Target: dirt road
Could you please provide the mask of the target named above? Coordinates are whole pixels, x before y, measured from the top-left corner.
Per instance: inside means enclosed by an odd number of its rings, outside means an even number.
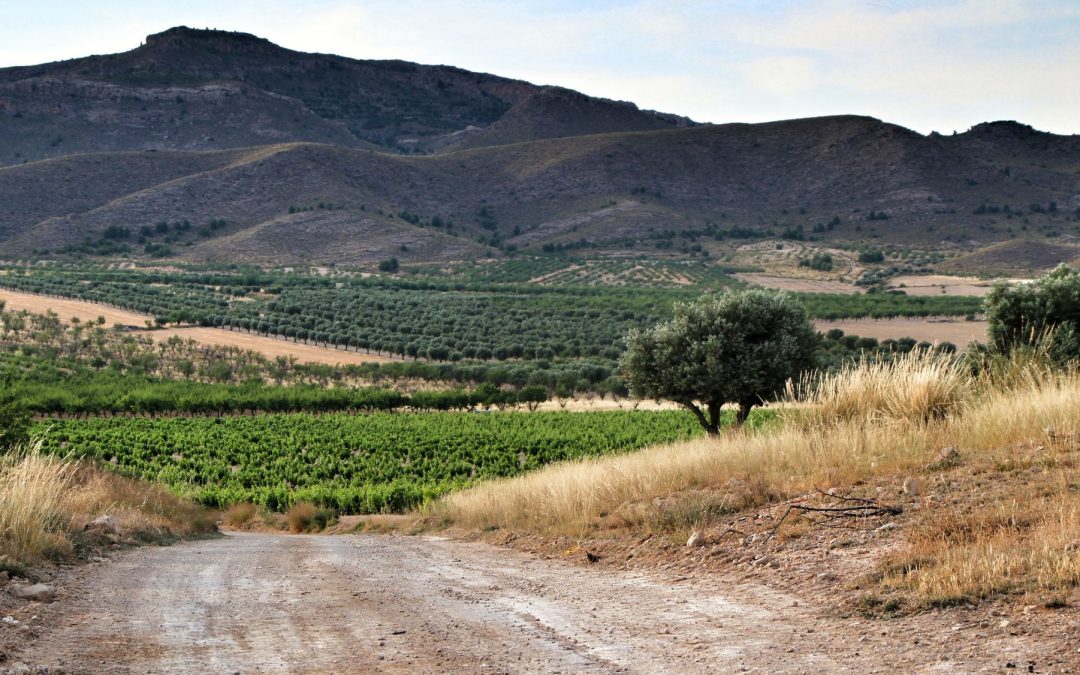
[[[206,541],[132,551],[78,573],[55,609],[54,624],[14,660],[33,667],[70,672],[719,672],[891,672],[900,664],[884,655],[902,653],[905,669],[978,667],[958,654],[911,653],[910,635],[897,636],[895,645],[883,649],[880,625],[858,620],[822,623],[814,611],[764,587],[744,584],[727,587],[715,580],[676,581],[552,562],[480,544],[468,544],[428,537],[235,535]]]

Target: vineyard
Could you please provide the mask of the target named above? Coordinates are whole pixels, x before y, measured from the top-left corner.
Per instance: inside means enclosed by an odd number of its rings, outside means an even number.
[[[493,285],[433,278],[367,277],[342,273],[331,275],[252,271],[157,271],[86,266],[74,267],[8,268],[0,277],[0,286],[37,293],[83,299],[135,310],[155,317],[156,324],[194,324],[278,336],[294,341],[437,361],[502,361],[594,358],[610,364],[621,353],[622,339],[630,329],[647,327],[670,315],[672,304],[699,296],[702,287],[661,288],[597,286]],[[847,295],[796,294],[812,317],[826,319],[905,316],[964,315],[979,312],[980,302],[974,298],[879,294]]]
[[[514,475],[560,460],[616,453],[700,435],[700,427],[688,412],[619,411],[587,413],[443,413],[343,415],[265,415],[260,417],[52,420],[37,427],[49,452],[89,458],[112,465],[121,473],[161,482],[210,506],[250,501],[271,509],[284,509],[296,501],[306,500],[351,513],[399,511],[483,479]],[[768,412],[761,412],[757,423],[769,418]]]

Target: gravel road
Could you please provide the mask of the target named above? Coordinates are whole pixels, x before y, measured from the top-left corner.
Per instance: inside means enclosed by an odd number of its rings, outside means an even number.
[[[744,584],[729,589],[714,581],[675,582],[622,572],[590,569],[487,546],[427,537],[371,536],[296,536],[244,534],[157,548],[136,549],[77,573],[53,623],[18,658],[32,668],[68,672],[674,672],[862,672],[891,670],[874,648],[858,652],[853,635],[833,637],[808,608],[764,587]]]

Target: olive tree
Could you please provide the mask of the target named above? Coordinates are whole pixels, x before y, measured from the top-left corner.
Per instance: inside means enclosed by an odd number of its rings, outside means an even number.
[[[726,403],[738,404],[736,424],[742,426],[752,407],[774,397],[783,390],[787,380],[815,367],[821,339],[807,318],[804,308],[786,295],[760,290],[747,290],[721,294],[707,294],[693,302],[675,304],[673,319],[643,331],[633,331],[626,338],[626,349],[619,365],[632,393],[639,397],[670,400],[690,410],[710,435],[719,433],[721,407]]]
[[[1044,347],[1050,356],[1062,361],[1080,359],[1080,272],[1063,264],[1031,283],[1014,285],[996,284],[984,301],[988,322],[989,347],[995,352],[1006,355],[1019,347]]]

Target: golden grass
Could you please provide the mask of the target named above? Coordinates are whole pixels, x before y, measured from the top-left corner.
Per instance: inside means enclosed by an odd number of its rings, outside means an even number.
[[[117,520],[125,537],[151,540],[213,531],[215,518],[210,512],[176,496],[161,487],[130,479],[82,463],[39,453],[39,442],[26,447],[12,449],[0,459],[0,553],[23,563],[34,563],[50,557],[62,557],[71,553],[86,524],[98,516],[109,515]]]
[[[72,484],[73,466],[68,462],[40,454],[36,444],[27,448],[16,448],[0,460],[0,552],[18,561],[32,560],[63,546],[68,519],[65,494]]]
[[[256,505],[249,503],[237,503],[229,507],[223,515],[223,522],[227,525],[234,528],[241,529],[250,526],[258,514],[258,509]]]
[[[929,350],[916,349],[889,362],[872,362],[867,360],[832,375],[812,375],[795,384],[789,384],[787,397],[789,401],[809,404],[809,408],[799,413],[813,423],[831,423],[850,420],[887,421],[916,421],[943,417],[971,398],[974,385],[970,372],[960,360],[943,358]]]
[[[300,533],[309,529],[316,519],[317,509],[313,503],[309,502],[298,502],[291,507],[285,514],[285,518],[291,533]]]
[[[895,484],[910,476],[925,474],[924,482],[942,477],[933,461],[945,447],[958,447],[962,461],[957,485],[968,492],[941,499],[908,515],[912,522],[903,528],[907,544],[884,563],[880,577],[885,587],[912,593],[924,606],[1004,593],[1065,591],[1080,584],[1080,501],[1075,492],[1080,461],[1080,378],[1075,371],[1055,372],[1036,361],[974,375],[954,361],[935,355],[915,354],[888,366],[863,363],[820,381],[800,397],[813,403],[785,413],[780,424],[766,430],[733,432],[720,437],[651,448],[631,454],[553,465],[528,475],[486,483],[449,496],[432,508],[441,516],[458,525],[479,529],[501,528],[551,534],[584,534],[599,522],[616,517],[625,527],[647,529],[659,519],[671,518],[688,528],[694,518],[755,506],[821,489],[878,481]],[[983,494],[971,481],[979,473],[997,490]],[[1037,489],[1019,480],[1035,471]]]

